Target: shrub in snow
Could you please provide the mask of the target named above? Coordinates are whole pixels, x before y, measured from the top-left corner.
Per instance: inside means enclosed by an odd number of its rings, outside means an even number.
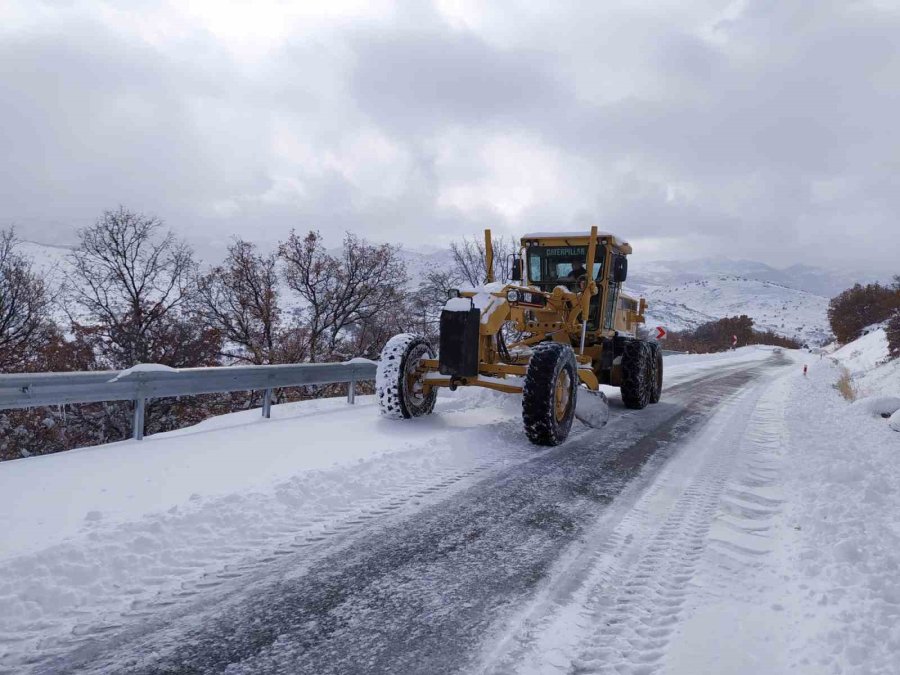
[[[866,326],[886,320],[900,308],[900,288],[885,286],[876,283],[864,286],[857,284],[831,299],[828,310],[828,316],[831,328],[839,342],[845,344],[859,338]]]
[[[852,402],[856,399],[857,393],[855,386],[854,386],[849,372],[844,368],[840,377],[834,386],[845,399]]]
[[[881,417],[892,416],[897,417],[896,412],[900,410],[900,397],[890,396],[874,396],[860,399],[853,404],[853,407],[861,410],[875,417]]]
[[[897,311],[894,315],[888,322],[885,329],[888,345],[889,353],[891,358],[900,358],[900,311]]]

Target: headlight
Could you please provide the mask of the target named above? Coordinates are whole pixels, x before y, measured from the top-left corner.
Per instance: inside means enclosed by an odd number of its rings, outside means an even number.
[[[512,303],[519,301],[519,292],[516,290],[510,290],[507,294],[507,300]]]
[[[518,303],[538,307],[544,307],[547,303],[546,297],[542,294],[529,291],[519,290]]]

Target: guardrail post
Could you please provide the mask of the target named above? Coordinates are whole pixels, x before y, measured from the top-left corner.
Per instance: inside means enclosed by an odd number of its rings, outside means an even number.
[[[264,391],[264,394],[262,408],[262,414],[263,418],[269,419],[271,415],[272,394],[273,392],[271,388],[269,388]]]
[[[355,404],[355,389],[356,381],[355,377],[350,380],[348,387],[348,404]]]
[[[143,396],[134,401],[133,434],[134,440],[142,440],[144,436],[145,410],[146,399]]]

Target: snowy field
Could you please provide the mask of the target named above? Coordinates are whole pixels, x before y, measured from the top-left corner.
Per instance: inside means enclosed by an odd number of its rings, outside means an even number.
[[[843,362],[867,394],[897,393],[897,362],[882,366],[877,335],[826,357],[784,351],[785,365],[721,401],[713,414],[656,473],[629,485],[561,557],[530,602],[499,624],[484,646],[483,672],[586,672],[759,673],[764,672],[893,673],[900,658],[900,549],[900,435],[863,403],[848,404],[833,387]],[[379,419],[372,399],[361,396],[354,407],[339,399],[275,406],[270,421],[251,411],[215,418],[189,429],[126,442],[0,464],[0,493],[8,497],[0,521],[0,673],[24,673],[45,654],[63,653],[179,602],[190,602],[220,584],[332,536],[352,537],[383,517],[410,517],[492,476],[502,475],[546,452],[529,447],[521,431],[519,400],[488,391],[440,392],[435,416],[400,423]],[[720,372],[739,372],[777,357],[770,348],[746,348],[728,354],[666,357],[667,389]],[[567,445],[581,444],[591,431],[577,425]]]

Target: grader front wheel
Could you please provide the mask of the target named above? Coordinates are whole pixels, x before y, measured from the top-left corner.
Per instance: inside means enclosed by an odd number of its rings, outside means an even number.
[[[434,358],[435,354],[434,349],[426,338],[413,334],[400,334],[393,337],[382,350],[376,377],[376,396],[382,415],[391,418],[399,419],[417,417],[433,413],[437,392],[433,387],[426,395],[422,380],[424,375],[417,367],[420,360],[424,358]]]
[[[542,343],[535,346],[526,372],[523,390],[523,418],[526,434],[531,442],[538,445],[551,446],[559,445],[566,439],[570,431],[575,410],[577,379],[577,366],[573,350],[569,345],[560,343]]]

